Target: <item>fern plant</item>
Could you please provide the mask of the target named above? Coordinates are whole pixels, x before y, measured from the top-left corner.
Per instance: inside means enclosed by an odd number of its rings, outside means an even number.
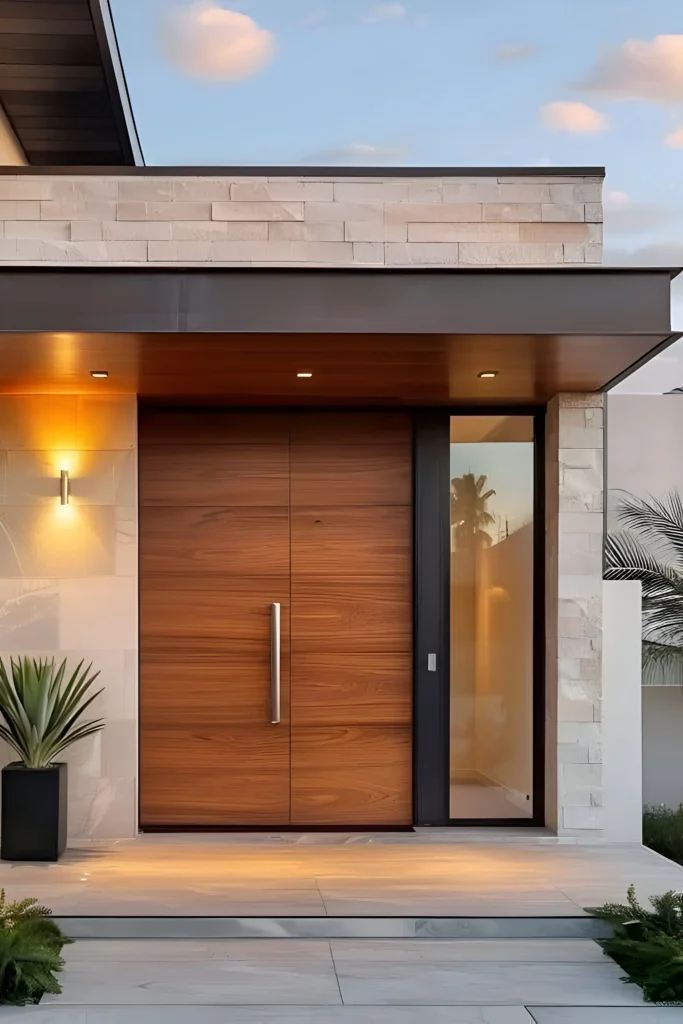
[[[101,691],[88,695],[91,687],[99,672],[91,673],[92,664],[84,669],[82,660],[66,683],[66,658],[56,670],[54,659],[10,659],[11,671],[9,675],[0,657],[0,712],[5,724],[0,723],[0,736],[16,751],[24,765],[29,768],[42,768],[50,766],[66,748],[78,740],[95,733],[103,727],[103,720],[79,721],[83,713]]]
[[[648,1002],[683,1002],[683,894],[672,891],[650,898],[653,910],[642,907],[636,899],[635,889],[632,884],[627,891],[627,904],[607,904],[598,908],[588,908],[589,913],[608,922],[614,929],[613,936],[598,941],[604,952],[618,963],[626,972],[625,982],[638,984]]]
[[[60,951],[65,944],[71,942],[61,931],[55,922],[47,919],[51,912],[31,898],[11,903],[7,902],[4,888],[0,892],[0,1004],[9,1005],[38,1004],[44,993],[61,994],[61,988],[55,976],[65,966]]]

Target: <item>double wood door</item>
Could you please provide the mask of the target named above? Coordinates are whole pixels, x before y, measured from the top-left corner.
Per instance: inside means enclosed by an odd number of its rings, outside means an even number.
[[[140,827],[403,825],[412,822],[412,592],[411,425],[409,417],[390,414],[280,414],[144,410],[140,414]],[[273,725],[273,606],[279,604],[279,722]]]

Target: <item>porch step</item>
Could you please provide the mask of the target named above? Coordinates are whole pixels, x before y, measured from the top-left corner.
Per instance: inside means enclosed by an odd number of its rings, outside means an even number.
[[[610,928],[603,922],[588,916],[526,917],[396,917],[328,916],[306,917],[129,916],[54,916],[56,921],[67,936],[76,939],[203,939],[226,938],[328,939],[339,938],[481,939],[582,938],[596,939],[610,935]]]

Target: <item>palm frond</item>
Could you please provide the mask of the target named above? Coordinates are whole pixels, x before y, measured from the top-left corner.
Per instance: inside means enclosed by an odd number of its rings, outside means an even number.
[[[626,530],[608,533],[605,543],[605,556],[606,566],[605,575],[606,579],[637,580],[643,582],[643,592],[649,596],[666,596],[678,594],[683,598],[683,577],[674,569],[666,564],[651,551],[635,536]]]
[[[637,532],[643,540],[656,545],[666,541],[674,548],[678,562],[683,563],[683,500],[677,491],[672,490],[662,500],[650,496],[643,498],[632,495],[621,500],[617,509],[617,517],[626,527]]]
[[[683,686],[683,647],[649,640],[644,640],[642,648],[642,660],[643,684],[647,686]]]

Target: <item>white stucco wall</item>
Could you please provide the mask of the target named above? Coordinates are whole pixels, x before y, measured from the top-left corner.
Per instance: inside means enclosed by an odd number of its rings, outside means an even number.
[[[618,526],[616,510],[620,496],[626,492],[642,497],[664,498],[670,490],[676,490],[683,496],[683,395],[608,395],[607,402],[607,479],[609,498],[608,524],[611,530]],[[642,686],[643,803],[676,806],[683,801],[683,689],[680,685],[680,677],[670,678],[664,673],[657,679],[674,685]]]
[[[676,809],[683,802],[683,688],[679,686],[671,687],[648,687],[642,687],[643,713],[643,801],[645,805],[665,805]]]
[[[642,769],[641,626],[642,607],[640,582],[605,580],[603,584],[603,624],[602,729],[604,837],[607,842],[642,843]]]

